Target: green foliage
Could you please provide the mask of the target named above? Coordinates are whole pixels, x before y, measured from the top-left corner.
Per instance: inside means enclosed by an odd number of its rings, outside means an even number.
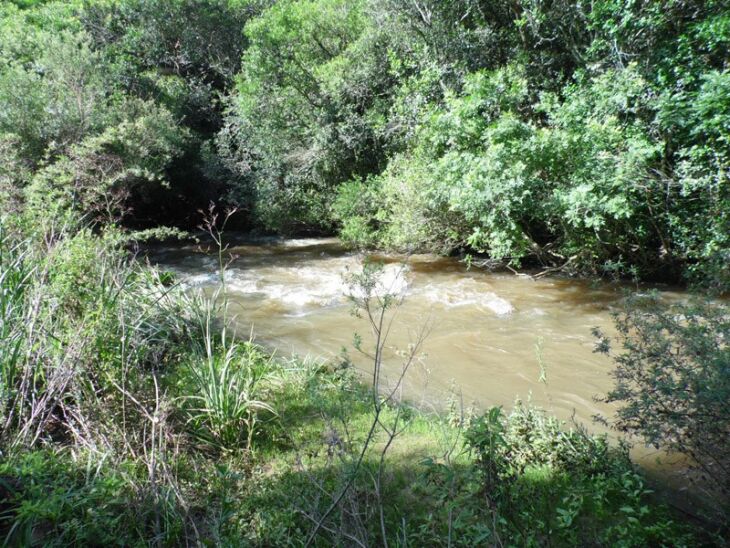
[[[658,117],[663,130],[677,132],[682,138],[676,140],[676,194],[679,207],[673,208],[669,215],[670,234],[680,252],[692,261],[690,271],[695,281],[711,289],[722,292],[728,287],[728,270],[721,265],[726,264],[728,249],[730,189],[727,167],[730,163],[730,144],[727,137],[730,126],[730,72],[708,71],[700,77],[698,89],[691,91],[684,89],[668,92],[662,99]]]
[[[70,144],[103,127],[108,102],[105,80],[108,76],[98,54],[91,49],[88,37],[84,33],[67,30],[56,32],[35,29],[17,18],[7,17],[1,22],[4,29],[11,25],[21,25],[19,34],[7,32],[0,33],[0,48],[9,54],[0,72],[0,100],[5,106],[0,113],[0,133],[17,136],[20,149],[26,161],[38,164],[46,155],[53,155],[66,150]],[[26,41],[28,37],[20,33],[30,33],[29,47]],[[23,44],[22,49],[15,40]]]
[[[134,203],[148,203],[155,189],[169,185],[166,175],[166,170],[174,158],[180,155],[185,145],[186,133],[177,126],[170,113],[152,104],[129,105],[136,111],[134,119],[127,119],[114,126],[109,126],[100,134],[90,137],[71,147],[67,155],[61,157],[55,162],[37,171],[26,192],[29,207],[34,212],[54,212],[54,217],[60,217],[65,212],[74,211],[81,215],[87,215],[89,220],[111,223],[122,218],[129,213],[130,195],[135,197]]]
[[[711,478],[716,493],[726,500],[730,487],[730,450],[727,421],[730,390],[730,347],[727,340],[730,335],[730,319],[727,308],[721,304],[701,302],[667,305],[652,297],[631,299],[615,320],[622,352],[613,356],[616,366],[614,388],[605,397],[605,401],[621,403],[613,424],[620,431],[640,436],[650,445],[691,456],[705,477]],[[602,336],[598,351],[610,352],[610,341]]]
[[[558,421],[535,409],[518,403],[507,418],[498,407],[473,420],[465,434],[465,443],[476,459],[475,475],[462,480],[474,483],[489,507],[484,510],[493,513],[494,529],[488,534],[491,539],[518,539],[521,544],[533,546],[557,543],[561,545],[612,544],[635,546],[650,544],[683,544],[689,541],[688,532],[675,524],[665,510],[651,506],[643,479],[632,469],[627,449],[610,447],[606,438],[591,436],[582,431],[564,431]],[[469,499],[459,498],[457,503],[470,506]],[[436,477],[444,473],[431,465]]]
[[[375,202],[377,195],[372,180],[363,181],[355,179],[341,185],[337,191],[337,197],[333,205],[333,214],[342,224],[340,231],[340,238],[348,244],[357,247],[369,247],[376,242],[375,230],[377,230],[375,222],[375,215],[377,211]]]
[[[389,75],[381,70],[385,59],[382,38],[366,15],[366,2],[343,0],[304,0],[278,2],[245,27],[250,42],[238,80],[235,107],[230,116],[240,128],[238,149],[256,160],[246,174],[254,190],[257,219],[265,226],[291,231],[307,227],[329,229],[331,225],[328,195],[338,183],[375,170],[381,160],[380,142],[378,130],[387,106]]]
[[[473,0],[136,0],[90,1],[16,0],[0,4],[0,455],[0,534],[8,544],[288,544],[300,542],[326,512],[317,544],[503,545],[683,545],[696,540],[650,500],[642,478],[632,469],[624,447],[564,427],[535,409],[519,406],[506,418],[498,408],[470,421],[447,422],[392,403],[362,386],[350,367],[276,361],[254,344],[230,339],[227,312],[216,326],[216,302],[179,288],[173,276],[143,267],[127,255],[130,240],[174,230],[123,232],[118,222],[146,229],[168,221],[196,227],[196,210],[219,198],[242,206],[248,225],[285,232],[338,232],[351,246],[417,250],[478,252],[508,263],[688,280],[717,292],[727,291],[730,229],[730,75],[727,64],[730,30],[727,1],[598,2]],[[606,400],[621,403],[616,426],[659,446],[687,454],[727,492],[728,332],[726,307],[697,304],[667,307],[651,303],[631,308],[617,322],[624,353],[617,357],[616,386]],[[353,300],[386,308],[394,301],[379,294],[376,266],[350,279],[366,291]],[[336,509],[326,493],[345,493]]]
[[[725,67],[721,52],[728,40],[724,2],[706,3],[694,10],[686,2],[659,2],[650,5],[608,1],[586,6],[560,2],[489,3],[467,0],[416,3],[393,0],[377,5],[355,0],[332,2],[278,2],[246,26],[251,45],[245,53],[234,106],[229,112],[221,153],[240,179],[231,194],[254,209],[261,224],[279,230],[329,229],[336,223],[344,240],[354,245],[440,251],[477,251],[511,263],[529,262],[587,272],[671,278],[686,274],[695,282],[722,292],[726,287],[727,184]]]
[[[225,90],[240,66],[241,55],[246,43],[242,36],[242,29],[247,20],[256,9],[256,2],[244,2],[239,5],[223,0],[192,1],[188,0],[166,0],[159,2],[131,0],[122,2],[90,2],[79,17],[94,43],[109,64],[112,80],[130,93],[147,100],[154,100],[169,110],[202,140],[209,139],[220,125],[219,93]]]
[[[730,40],[726,1],[634,3],[608,0],[590,4],[456,0],[446,2],[391,0],[304,0],[258,1],[126,0],[111,2],[29,2],[4,5],[0,14],[0,101],[0,153],[6,166],[0,176],[9,210],[21,207],[26,186],[37,209],[77,210],[102,223],[116,218],[146,228],[164,221],[195,226],[194,212],[221,198],[242,208],[245,225],[287,233],[337,231],[354,246],[487,254],[495,261],[563,268],[577,272],[685,280],[721,293],[727,289],[728,212],[728,72],[725,53]]]
[[[142,539],[138,509],[131,486],[120,473],[103,473],[86,470],[67,459],[49,452],[34,452],[18,458],[4,460],[0,465],[0,490],[3,494],[3,503],[0,521],[4,544],[12,545],[39,546],[59,546],[102,543],[113,544],[136,543]],[[123,537],[118,536],[124,531]]]
[[[178,126],[179,138],[185,137],[185,147],[172,156],[166,167],[166,179],[172,183],[169,187],[153,187],[151,192],[132,195],[129,201],[134,208],[130,215],[136,224],[151,227],[164,222],[175,223],[189,229],[197,225],[196,212],[221,196],[238,177],[221,159],[223,154],[215,150],[214,139],[223,126],[222,115],[226,101],[224,95],[231,89],[234,76],[239,70],[242,53],[248,42],[242,34],[244,25],[260,8],[257,1],[233,2],[226,0],[166,0],[158,2],[143,0],[130,0],[121,2],[89,2],[79,17],[94,44],[109,66],[110,78],[109,85],[155,106],[159,111],[168,112]]]
[[[381,211],[375,216],[391,221],[380,240],[390,244],[411,236],[411,247],[436,247],[438,242],[470,248],[515,261],[537,253],[544,261],[578,253],[587,263],[629,253],[638,261],[637,246],[651,246],[657,237],[641,198],[651,162],[656,153],[642,125],[628,119],[646,87],[632,69],[612,72],[567,91],[565,101],[546,93],[536,107],[549,117],[544,128],[519,120],[527,98],[527,81],[517,67],[469,75],[462,94],[447,96],[445,106],[434,111],[419,131],[419,149],[405,160],[396,158],[381,179]],[[640,242],[611,239],[618,225],[631,224]],[[399,226],[395,220],[415,216],[416,222]]]
[[[224,1],[198,2],[172,0],[164,2],[46,2],[20,9],[5,4],[0,11],[0,50],[4,54],[0,74],[0,137],[4,159],[18,158],[25,174],[8,182],[22,201],[22,191],[34,174],[40,181],[33,195],[51,194],[41,208],[51,208],[55,213],[71,208],[106,222],[126,214],[129,224],[151,226],[191,216],[186,210],[196,211],[220,194],[220,182],[209,177],[234,178],[218,159],[210,157],[211,140],[222,124],[220,94],[227,88],[238,69],[244,41],[241,36],[243,24],[257,10],[255,1],[238,5]]]
[[[19,201],[30,202],[33,216],[59,218],[71,210],[108,222],[120,218],[132,204],[146,203],[165,180],[171,163],[183,154],[188,136],[168,110],[152,101],[143,101],[126,93],[114,78],[114,70],[103,53],[95,49],[92,37],[82,29],[78,20],[66,13],[63,20],[58,4],[50,4],[39,13],[6,11],[0,25],[0,48],[7,53],[7,61],[0,70],[0,99],[6,107],[0,113],[0,131],[4,150],[27,171],[22,177],[15,176],[7,184],[15,189]],[[68,21],[67,25],[57,28],[59,21]]]

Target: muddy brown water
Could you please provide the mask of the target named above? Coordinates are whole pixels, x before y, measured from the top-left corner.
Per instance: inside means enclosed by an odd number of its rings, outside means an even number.
[[[405,375],[406,397],[424,407],[442,409],[450,400],[483,408],[497,404],[509,409],[518,398],[544,408],[562,420],[579,422],[592,432],[609,432],[592,418],[596,415],[611,416],[616,409],[594,399],[611,388],[611,360],[594,352],[593,327],[613,334],[611,314],[624,294],[626,286],[554,277],[540,279],[470,268],[457,259],[426,255],[405,256],[387,255],[374,258],[385,262],[381,285],[402,298],[387,344],[389,350],[384,366],[386,382],[394,382],[402,368],[396,352],[404,350],[417,338],[419,330],[426,325],[429,332],[423,343],[421,356]],[[225,272],[227,289],[238,332],[246,338],[252,330],[258,342],[282,354],[339,360],[344,347],[357,368],[367,374],[368,362],[353,349],[354,333],[362,335],[364,348],[370,340],[367,321],[352,316],[345,274],[359,270],[363,256],[343,250],[336,239],[240,240],[228,250],[235,256]],[[216,255],[202,252],[196,245],[154,249],[149,255],[153,263],[178,275],[185,286],[209,289],[219,284]],[[674,485],[679,465],[653,450],[637,444],[631,456],[647,470]],[[664,289],[661,294],[668,299],[682,299],[681,291]]]

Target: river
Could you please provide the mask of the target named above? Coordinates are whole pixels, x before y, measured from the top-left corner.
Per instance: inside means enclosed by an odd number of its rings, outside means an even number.
[[[377,255],[372,259],[384,262],[383,283],[402,298],[389,339],[384,369],[391,382],[402,368],[395,350],[404,350],[424,325],[429,330],[422,347],[423,355],[409,370],[405,380],[407,397],[423,407],[441,409],[450,401],[481,408],[499,404],[509,409],[516,399],[528,400],[566,421],[575,420],[593,432],[606,432],[605,428],[592,420],[595,415],[611,416],[615,409],[594,399],[612,387],[610,358],[593,352],[595,344],[592,327],[613,333],[611,312],[617,308],[627,286],[556,277],[534,278],[467,267],[461,260],[430,255]],[[226,286],[239,335],[247,338],[252,331],[258,342],[284,356],[293,354],[337,361],[345,347],[354,365],[366,373],[370,364],[352,348],[355,332],[363,336],[363,346],[368,346],[368,323],[351,315],[344,274],[359,270],[363,256],[343,249],[336,239],[238,240],[227,251],[234,256],[226,271]],[[154,249],[149,255],[153,262],[177,274],[186,286],[210,288],[219,283],[216,254],[203,252],[197,244]],[[646,468],[658,472],[657,460],[658,452],[638,446],[632,456]],[[679,291],[663,290],[666,299],[682,298]]]

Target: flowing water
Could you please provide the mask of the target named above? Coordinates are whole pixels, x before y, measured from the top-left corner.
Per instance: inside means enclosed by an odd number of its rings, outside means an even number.
[[[563,278],[533,279],[508,273],[492,273],[476,268],[469,269],[457,259],[425,255],[409,256],[405,267],[401,256],[376,256],[385,263],[381,284],[403,299],[387,342],[389,350],[384,368],[391,383],[402,369],[396,350],[406,350],[424,327],[428,329],[420,358],[405,377],[406,395],[422,406],[443,407],[449,400],[482,407],[500,404],[509,409],[517,398],[534,402],[564,420],[576,420],[595,432],[604,430],[591,419],[597,414],[610,416],[614,409],[593,399],[611,388],[611,362],[607,357],[594,353],[593,327],[612,333],[611,311],[621,299],[625,287]],[[363,335],[363,347],[368,347],[368,322],[352,316],[345,274],[358,271],[363,257],[343,250],[334,239],[253,240],[233,246],[229,251],[235,255],[226,272],[226,284],[239,332],[245,336],[253,329],[257,341],[282,353],[339,360],[344,347],[356,366],[367,373],[368,361],[352,348],[354,333]],[[187,286],[214,287],[219,281],[215,254],[201,253],[196,246],[158,249],[149,256],[162,267],[178,274]],[[654,467],[654,453],[641,447],[633,456],[647,467]],[[680,293],[664,291],[666,298],[680,298]]]

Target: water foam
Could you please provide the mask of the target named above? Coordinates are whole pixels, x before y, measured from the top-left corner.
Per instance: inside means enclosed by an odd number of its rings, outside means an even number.
[[[335,244],[340,242],[337,238],[299,238],[297,239],[289,239],[285,240],[280,243],[283,247],[292,248],[304,247],[321,246],[324,244]]]
[[[325,261],[320,261],[315,265],[292,267],[270,267],[253,271],[231,268],[226,273],[227,290],[240,295],[259,295],[281,303],[286,306],[299,309],[316,306],[325,307],[344,303],[348,296],[362,297],[359,291],[348,286],[344,274],[357,264],[353,259],[333,259]],[[376,295],[392,294],[401,295],[407,291],[408,282],[405,276],[405,270],[397,265],[387,265],[384,269],[375,290]],[[215,284],[219,279],[216,273],[188,275],[184,281],[186,287],[196,287]]]
[[[515,310],[514,306],[507,300],[490,291],[484,291],[483,285],[472,279],[465,279],[452,284],[440,283],[431,283],[420,293],[429,301],[451,308],[469,306],[474,306],[487,309],[500,316],[511,315]]]
[[[348,297],[363,298],[362,290],[357,287],[349,287],[344,274],[360,269],[355,258],[333,258],[316,261],[299,266],[274,266],[253,270],[232,268],[226,271],[227,290],[240,295],[258,295],[280,303],[286,307],[299,310],[314,307],[327,307],[344,303]],[[450,308],[473,306],[488,310],[499,316],[511,315],[515,309],[509,301],[490,291],[479,281],[468,278],[454,283],[434,282],[413,291],[415,298],[424,298],[430,302]],[[409,279],[410,269],[399,264],[384,265],[373,294],[380,296],[387,295],[403,296],[412,289]],[[207,273],[184,276],[184,286],[196,287],[218,283],[217,273]]]

